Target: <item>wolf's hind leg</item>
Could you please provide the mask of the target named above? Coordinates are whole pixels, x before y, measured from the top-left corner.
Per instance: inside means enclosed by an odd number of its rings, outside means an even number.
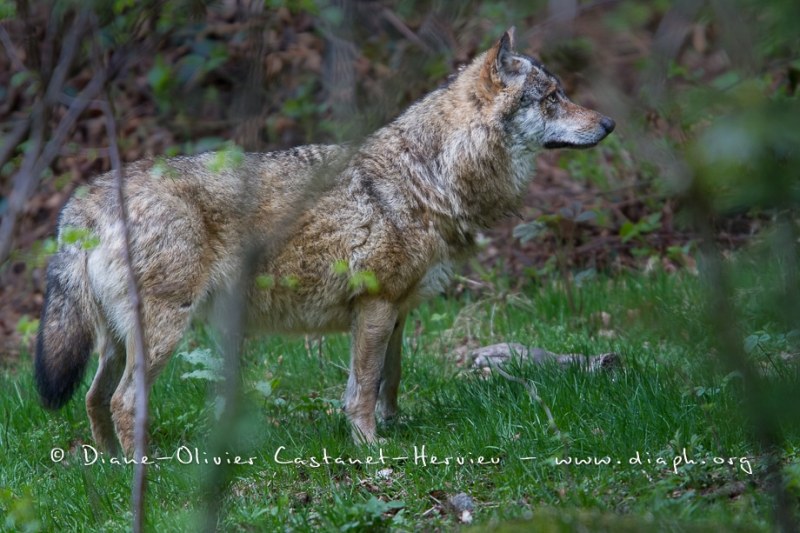
[[[375,412],[381,376],[388,344],[396,323],[398,311],[393,304],[379,300],[371,300],[361,304],[358,309],[353,328],[351,344],[351,368],[344,400],[344,409],[352,425],[353,437],[356,442],[374,443],[376,439],[376,429]]]
[[[401,314],[397,319],[387,346],[381,377],[378,399],[378,414],[383,421],[390,422],[396,417],[398,410],[398,392],[401,375],[401,360],[403,332],[406,316]]]
[[[188,308],[166,303],[153,303],[145,301],[144,333],[148,346],[148,357],[146,373],[146,386],[148,391],[158,375],[164,367],[180,341],[188,325],[191,313]],[[136,408],[135,403],[135,342],[132,333],[129,333],[126,345],[126,363],[124,372],[111,401],[112,416],[120,442],[126,456],[132,457],[134,452],[134,424]]]
[[[94,440],[101,449],[115,456],[119,451],[119,446],[115,434],[110,405],[112,397],[117,387],[125,367],[124,348],[120,342],[113,338],[112,333],[106,329],[98,335],[100,356],[98,368],[86,397],[86,407],[90,422]]]

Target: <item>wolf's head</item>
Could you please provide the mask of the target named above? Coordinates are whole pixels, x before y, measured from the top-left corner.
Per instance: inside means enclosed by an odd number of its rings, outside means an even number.
[[[513,49],[514,28],[510,28],[503,36],[482,58],[479,72],[476,81],[475,95],[483,104],[491,107],[493,116],[501,118],[504,129],[511,137],[513,143],[528,148],[587,148],[595,145],[615,129],[615,122],[610,118],[576,104],[567,97],[559,79],[551,73],[537,60],[527,55],[516,53]]]

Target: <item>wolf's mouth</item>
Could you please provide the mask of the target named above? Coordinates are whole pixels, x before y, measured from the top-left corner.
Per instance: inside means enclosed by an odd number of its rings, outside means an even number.
[[[597,145],[599,141],[588,143],[581,143],[581,144],[559,141],[553,141],[543,144],[546,149],[570,148],[577,149],[584,149],[593,147]]]
[[[558,141],[552,141],[544,143],[544,148],[548,149],[567,148],[582,149],[594,147],[601,141],[614,131],[616,125],[614,120],[608,117],[602,116],[598,123],[603,130],[600,132],[595,132],[596,139],[590,141],[580,142]]]

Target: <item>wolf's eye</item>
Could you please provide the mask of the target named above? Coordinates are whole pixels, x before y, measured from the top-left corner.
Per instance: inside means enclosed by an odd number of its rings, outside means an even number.
[[[547,95],[546,99],[548,103],[549,103],[553,104],[558,102],[558,96],[557,92],[554,91]]]

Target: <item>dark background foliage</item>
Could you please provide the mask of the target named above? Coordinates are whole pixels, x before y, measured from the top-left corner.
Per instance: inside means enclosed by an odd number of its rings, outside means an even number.
[[[1,1],[0,132],[4,136],[0,165],[2,257],[0,308],[3,354],[16,353],[22,336],[28,340],[42,301],[42,265],[52,249],[56,215],[66,199],[93,175],[110,169],[103,115],[90,99],[107,94],[119,122],[119,144],[125,161],[220,149],[273,150],[311,142],[354,142],[386,122],[497,38],[507,26],[516,25],[518,48],[537,55],[560,76],[574,99],[616,117],[619,130],[595,151],[546,153],[539,156],[537,173],[520,216],[482,236],[484,248],[469,272],[518,286],[559,275],[569,282],[624,269],[696,269],[699,217],[710,224],[707,237],[730,249],[755,239],[774,238],[786,261],[796,257],[798,186],[798,35],[793,25],[800,10],[794,1],[585,1],[549,2],[305,0],[131,2]],[[106,76],[83,106],[76,105],[101,70]],[[791,305],[795,291],[783,297]]]
[[[614,115],[620,125],[615,136],[592,153],[543,153],[520,220],[512,220],[485,236],[485,248],[471,270],[482,275],[509,273],[517,285],[552,275],[586,276],[628,268],[693,268],[697,234],[684,217],[687,196],[695,195],[713,221],[715,238],[727,246],[738,246],[771,224],[782,210],[795,231],[797,131],[798,38],[792,24],[800,9],[791,1],[635,2],[631,1],[543,2],[303,0],[134,2],[122,0],[90,4],[4,0],[0,70],[0,116],[4,145],[0,170],[0,213],[14,241],[3,258],[0,321],[6,351],[14,352],[26,327],[26,316],[35,317],[41,303],[43,258],[51,251],[56,214],[70,194],[93,175],[110,169],[101,111],[89,103],[57,139],[56,151],[16,204],[12,199],[13,179],[38,140],[52,140],[77,96],[102,66],[110,71],[102,92],[110,97],[120,124],[120,145],[124,161],[217,149],[272,150],[310,142],[354,141],[383,124],[496,39],[510,25],[518,26],[518,48],[541,57],[561,78],[576,100]]]

